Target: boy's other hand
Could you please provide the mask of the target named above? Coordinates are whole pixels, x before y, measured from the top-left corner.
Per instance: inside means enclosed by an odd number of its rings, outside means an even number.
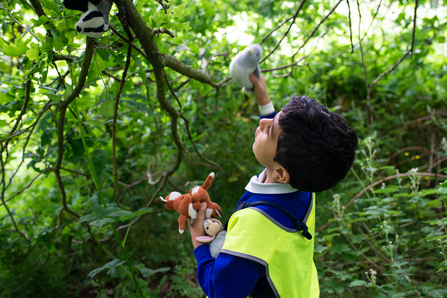
[[[262,106],[270,103],[271,101],[268,95],[265,77],[262,74],[260,81],[257,77],[257,76],[252,73],[249,77],[250,81],[253,83],[254,87],[254,98],[258,105]]]
[[[201,207],[198,211],[196,220],[191,224],[191,218],[187,219],[189,230],[190,230],[191,238],[194,249],[203,244],[203,243],[196,241],[196,237],[202,236],[206,236],[203,226],[203,222],[205,221],[205,212],[207,208],[207,204],[203,202]]]

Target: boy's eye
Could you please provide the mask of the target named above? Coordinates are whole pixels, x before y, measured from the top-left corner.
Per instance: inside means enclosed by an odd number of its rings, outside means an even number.
[[[267,129],[267,136],[269,136],[271,125],[269,125]]]

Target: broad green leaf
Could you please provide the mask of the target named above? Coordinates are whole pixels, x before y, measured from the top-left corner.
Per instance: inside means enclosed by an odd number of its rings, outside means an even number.
[[[114,222],[114,220],[110,218],[105,218],[101,219],[98,219],[91,222],[90,225],[95,226],[100,228],[110,223]]]
[[[109,214],[107,214],[107,216],[112,217],[130,216],[132,216],[135,214],[133,212],[125,210],[117,210],[119,211],[115,211]]]
[[[99,149],[95,149],[92,154],[92,157],[93,165],[97,173],[98,174],[102,172],[105,168],[108,162],[107,152],[105,150]]]
[[[79,222],[89,222],[93,220],[95,220],[99,218],[99,216],[92,214],[87,214],[89,215],[82,216],[79,220]]]
[[[22,40],[16,39],[13,45],[9,45],[1,41],[1,38],[0,41],[0,50],[7,56],[16,57],[24,55],[28,50],[28,46],[29,40],[24,41]]]
[[[177,18],[182,18],[189,15],[190,13],[191,12],[187,9],[186,9],[184,5],[179,5],[173,9],[172,14]]]
[[[152,110],[149,108],[147,104],[135,101],[127,100],[121,100],[121,102],[125,103],[134,108],[140,111],[141,112],[146,112],[150,115],[152,114]]]
[[[148,268],[140,269],[140,273],[142,274],[144,278],[148,277],[158,272],[165,272],[170,270],[172,268],[168,267],[163,267],[165,268],[160,268],[155,270]]]
[[[55,1],[51,0],[41,0],[45,6],[45,7],[51,11],[53,16],[60,16],[61,12],[58,5]]]
[[[40,55],[40,50],[38,46],[34,43],[32,43],[31,42],[30,47],[26,52],[26,56],[31,60],[38,60]]]
[[[356,280],[352,281],[349,285],[349,287],[363,286],[368,287],[368,283],[366,281],[362,280]]]
[[[91,271],[88,275],[88,277],[92,277],[92,279],[95,275],[104,270],[112,268],[115,268],[125,263],[127,261],[121,261],[121,263],[119,259],[115,259],[107,263],[101,267],[95,269]]]
[[[41,136],[41,146],[45,146],[50,143],[53,137],[53,132],[57,129],[55,128],[49,128],[44,131]]]
[[[86,122],[91,126],[98,127],[102,127],[104,126],[104,122],[103,121],[95,120],[87,120]]]
[[[107,214],[106,210],[103,206],[103,205],[98,204],[94,204],[92,210],[93,208],[93,213],[102,218],[103,216],[104,218]]]
[[[153,208],[143,208],[139,210],[134,212],[132,216],[122,216],[120,217],[120,221],[124,221],[129,219],[132,218],[148,213],[153,212]]]
[[[107,101],[101,105],[98,110],[99,113],[106,117],[112,117],[114,114],[114,110],[115,102],[113,101]]]
[[[42,25],[50,21],[52,19],[44,15],[41,16],[39,16],[38,20],[32,19],[30,20],[34,23],[32,24],[37,27]]]

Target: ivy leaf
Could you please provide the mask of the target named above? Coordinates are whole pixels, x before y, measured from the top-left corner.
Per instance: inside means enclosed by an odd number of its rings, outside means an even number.
[[[108,218],[104,218],[102,219],[98,219],[91,222],[90,225],[95,226],[99,228],[100,228],[110,223],[114,222],[114,219]]]

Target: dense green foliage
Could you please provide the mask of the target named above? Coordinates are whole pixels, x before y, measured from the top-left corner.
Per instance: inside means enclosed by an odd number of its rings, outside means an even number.
[[[226,79],[231,58],[246,45],[263,41],[264,55],[274,51],[261,65],[267,80],[270,96],[278,110],[293,95],[309,95],[345,117],[358,133],[360,141],[354,168],[338,186],[317,195],[317,227],[315,253],[322,297],[447,297],[447,182],[442,183],[447,176],[447,59],[446,50],[447,4],[446,0],[424,1],[409,1],[360,1],[360,10],[356,1],[307,1],[297,16],[274,31],[275,27],[295,14],[301,1],[170,1],[167,11],[156,1],[123,1],[127,10],[134,5],[150,29],[166,28],[175,36],[162,33],[150,35],[149,43],[154,40],[159,52],[148,52],[147,40],[137,40],[144,30],[128,20],[137,37],[131,46],[114,4],[110,20],[117,33],[111,30],[96,41],[77,34],[74,27],[80,15],[67,9],[57,0],[7,1],[0,5],[0,140],[1,144],[0,203],[0,297],[204,297],[195,277],[195,261],[188,233],[181,235],[177,232],[177,214],[166,210],[156,198],[175,190],[187,191],[186,181],[201,183],[211,171],[219,173],[210,191],[211,199],[222,206],[226,221],[251,176],[263,170],[250,151],[259,118],[255,101]],[[178,65],[190,65],[191,72],[181,72]],[[279,48],[274,47],[288,31]],[[169,65],[166,54],[176,60]],[[126,78],[124,86],[120,86],[123,74]],[[201,73],[211,80],[199,79]]]

